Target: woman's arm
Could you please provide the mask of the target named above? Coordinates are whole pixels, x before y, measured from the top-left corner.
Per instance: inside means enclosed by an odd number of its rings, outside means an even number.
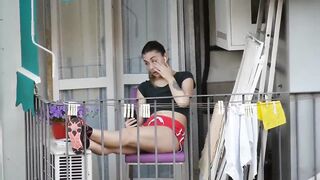
[[[194,86],[193,88],[194,83],[192,78],[188,78],[183,81],[182,83],[182,87],[180,88],[174,77],[173,77],[168,80],[169,87],[173,96],[175,101],[179,107],[188,107],[190,103],[190,99],[189,96],[191,96],[193,91]],[[176,96],[184,96],[182,97],[174,97]]]
[[[177,82],[172,74],[172,70],[168,64],[166,63],[162,64],[157,62],[155,62],[155,64],[157,71],[168,83],[170,89],[175,101],[179,107],[185,107],[189,106],[190,100],[189,96],[191,96],[193,91],[194,86],[194,82],[192,78],[188,78],[184,79],[180,88]],[[182,97],[175,97],[177,96],[184,96]]]

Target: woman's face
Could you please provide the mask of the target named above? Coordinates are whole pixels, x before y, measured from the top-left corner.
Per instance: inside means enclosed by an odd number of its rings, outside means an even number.
[[[144,62],[148,71],[149,71],[150,75],[156,78],[157,78],[162,76],[158,73],[156,71],[155,63],[165,64],[167,61],[167,56],[165,53],[163,57],[160,52],[153,50],[155,51],[150,51],[144,54],[143,57]]]

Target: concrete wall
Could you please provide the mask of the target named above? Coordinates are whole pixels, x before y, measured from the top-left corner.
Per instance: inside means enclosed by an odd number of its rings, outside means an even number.
[[[20,65],[21,60],[20,43],[19,7],[19,0],[4,0],[0,2],[0,11],[2,20],[0,24],[0,91],[0,121],[2,130],[3,150],[3,162],[0,163],[3,165],[3,177],[0,178],[5,180],[16,179],[26,179],[25,163],[25,142],[24,115],[21,107],[15,107],[16,93],[16,70]]]
[[[288,3],[288,23],[287,21],[288,29],[288,57],[290,61],[290,72],[290,91],[295,92],[304,91],[302,92],[311,91],[320,91],[320,73],[319,69],[320,65],[320,58],[319,54],[320,50],[320,2],[319,0],[290,0]]]
[[[3,38],[4,18],[4,14],[3,13],[4,9],[4,5],[3,1],[0,1],[0,61],[0,63],[3,58],[4,54],[4,48],[3,50],[4,43],[1,39]],[[0,179],[3,179],[3,135],[2,128],[3,124],[1,118],[0,121]],[[0,77],[3,73],[2,72],[2,69],[0,69]],[[0,88],[0,97],[2,97],[1,94],[2,94],[2,90]],[[1,105],[0,107],[1,109]]]
[[[301,92],[298,94],[290,96],[290,138],[286,139],[290,142],[291,154],[290,155],[291,163],[291,179],[307,179],[313,176],[316,172],[320,172],[319,158],[320,156],[320,135],[318,131],[320,127],[319,121],[320,121],[319,111],[320,73],[319,69],[320,65],[320,60],[319,56],[320,48],[319,44],[320,40],[319,32],[320,34],[320,1],[316,0],[292,0],[287,3],[287,43],[288,65],[289,91],[292,92]],[[315,91],[315,94],[306,94],[311,91]]]

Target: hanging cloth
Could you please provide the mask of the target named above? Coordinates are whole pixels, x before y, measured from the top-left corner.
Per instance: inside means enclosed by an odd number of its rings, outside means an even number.
[[[207,180],[209,177],[209,169],[215,157],[218,146],[219,141],[222,137],[221,136],[221,131],[223,126],[224,118],[224,110],[223,103],[224,102],[220,101],[219,102],[215,104],[213,114],[211,118],[210,124],[208,128],[210,128],[210,136],[208,132],[207,134],[204,147],[201,153],[201,157],[199,161],[200,175],[200,180]],[[209,141],[209,135],[210,137],[210,144]],[[209,150],[210,148],[210,152],[209,154]],[[209,159],[209,155],[210,153],[210,157]]]
[[[242,180],[244,176],[243,167],[249,165],[251,170],[249,176],[254,177],[257,173],[257,156],[258,134],[257,104],[241,104],[231,103],[228,110],[228,119],[226,125],[225,141],[226,145],[226,157],[227,163],[225,171],[233,179]]]
[[[259,102],[257,103],[258,119],[262,121],[263,123],[264,129],[267,130],[280,126],[286,123],[286,119],[285,114],[280,101],[272,101],[270,102]]]

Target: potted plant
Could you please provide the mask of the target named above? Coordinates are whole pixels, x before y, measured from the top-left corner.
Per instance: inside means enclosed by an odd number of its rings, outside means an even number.
[[[53,135],[55,139],[61,139],[66,138],[66,130],[65,125],[66,111],[67,107],[65,105],[61,104],[50,104],[49,107],[49,116],[51,124],[52,130]],[[83,118],[84,113],[84,109],[83,106],[79,106],[78,108],[77,115],[78,117]]]
[[[55,139],[61,139],[66,137],[65,128],[65,106],[61,104],[53,104],[49,105],[49,116],[51,124],[52,130],[53,135]]]

